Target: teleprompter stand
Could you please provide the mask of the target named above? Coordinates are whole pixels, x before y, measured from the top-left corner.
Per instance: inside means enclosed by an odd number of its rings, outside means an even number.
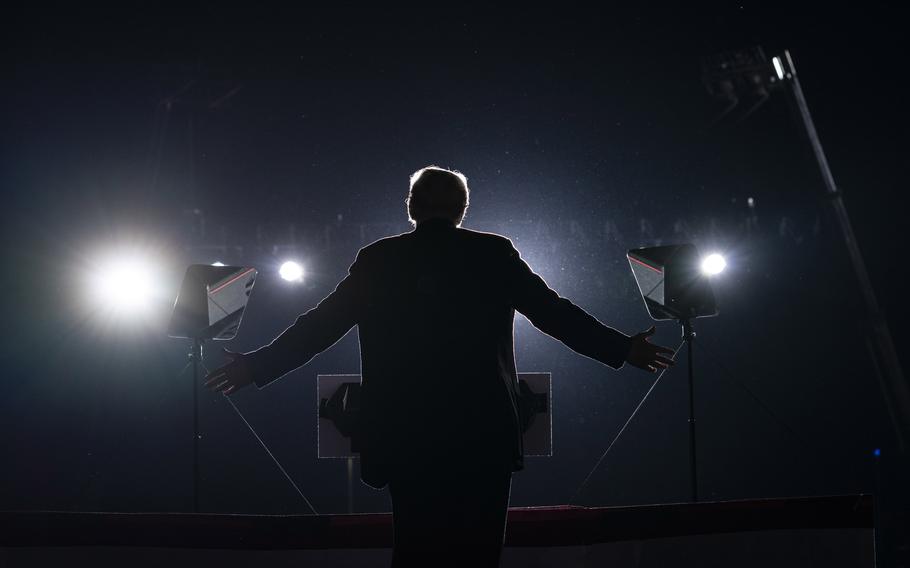
[[[682,329],[682,337],[687,347],[688,386],[689,404],[689,416],[688,420],[689,428],[689,450],[690,472],[691,496],[693,503],[698,501],[696,446],[696,428],[694,386],[693,356],[694,352],[693,345],[695,337],[695,333],[690,319],[684,319],[680,321]]]
[[[629,251],[627,257],[650,316],[656,320],[676,320],[681,324],[682,336],[687,349],[689,416],[688,420],[690,476],[690,492],[693,503],[698,501],[695,400],[694,393],[694,346],[695,334],[692,321],[697,318],[717,315],[716,301],[707,275],[702,272],[700,255],[693,244],[682,244],[634,249]]]
[[[193,382],[193,512],[199,512],[199,482],[200,478],[199,455],[199,416],[198,394],[202,382],[204,340],[230,340],[237,334],[247,302],[258,272],[253,268],[230,266],[191,265],[187,270],[178,295],[168,329],[168,337],[191,339],[188,362],[182,373],[191,367]]]

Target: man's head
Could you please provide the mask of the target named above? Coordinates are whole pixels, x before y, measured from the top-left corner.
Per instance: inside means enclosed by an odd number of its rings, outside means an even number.
[[[409,218],[414,225],[430,218],[444,218],[450,220],[457,226],[462,222],[469,202],[469,193],[466,176],[457,171],[431,166],[427,166],[414,173],[410,179],[410,191],[406,201]]]

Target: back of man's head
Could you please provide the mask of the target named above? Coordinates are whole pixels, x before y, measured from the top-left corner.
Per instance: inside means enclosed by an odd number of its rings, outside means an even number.
[[[425,220],[433,218],[442,218],[450,220],[457,226],[462,222],[469,202],[469,193],[466,177],[458,171],[441,168],[434,166],[427,166],[414,173],[410,179],[410,191],[406,201],[407,205],[409,218],[413,224],[417,224]]]

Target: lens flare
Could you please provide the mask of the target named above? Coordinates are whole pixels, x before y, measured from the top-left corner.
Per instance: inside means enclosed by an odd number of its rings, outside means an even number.
[[[134,312],[141,311],[148,307],[153,295],[152,277],[151,272],[147,264],[137,259],[126,260],[113,262],[101,268],[95,276],[93,288],[96,300],[101,304],[117,312]]]
[[[279,273],[282,279],[291,282],[300,282],[303,280],[304,270],[300,264],[294,261],[286,261],[280,266]]]
[[[709,276],[720,274],[726,267],[726,262],[723,256],[719,254],[714,253],[707,256],[702,260],[701,269],[703,273]]]

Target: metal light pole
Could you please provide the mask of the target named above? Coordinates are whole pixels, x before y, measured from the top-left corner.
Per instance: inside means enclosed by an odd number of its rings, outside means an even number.
[[[784,51],[782,55],[773,57],[769,63],[760,46],[746,50],[721,54],[703,60],[703,79],[710,94],[728,101],[728,105],[721,116],[726,115],[737,106],[741,96],[758,97],[758,101],[739,120],[750,114],[768,99],[772,91],[783,88],[792,93],[826,189],[826,201],[836,220],[862,294],[868,322],[867,338],[882,395],[885,402],[900,453],[906,454],[910,437],[910,388],[904,376],[888,326],[875,294],[840,191],[835,182],[813,121],[789,51]]]
[[[910,389],[903,374],[897,353],[885,318],[877,299],[860,250],[840,191],[836,185],[813,121],[789,51],[784,50],[783,56],[772,57],[772,62],[777,80],[788,86],[793,95],[826,188],[827,202],[833,211],[862,293],[869,319],[871,344],[881,388],[889,413],[900,451],[905,453],[907,440],[910,436]]]

